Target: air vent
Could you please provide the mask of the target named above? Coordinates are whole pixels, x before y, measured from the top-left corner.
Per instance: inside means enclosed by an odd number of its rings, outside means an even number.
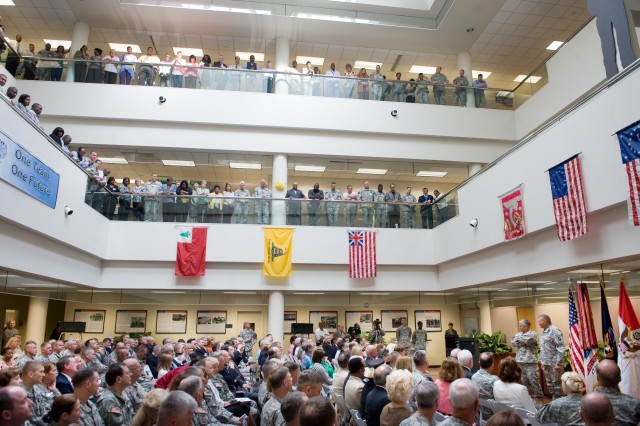
[[[399,63],[403,56],[404,55],[398,55],[393,64],[391,68],[392,73],[394,71],[395,71]]]

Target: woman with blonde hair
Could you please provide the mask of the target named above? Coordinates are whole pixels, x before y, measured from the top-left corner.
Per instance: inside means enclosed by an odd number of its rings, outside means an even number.
[[[166,353],[161,355],[158,365],[158,374],[157,378],[158,380],[162,378],[167,372],[171,370],[173,359],[172,355],[168,353]]]
[[[561,377],[562,389],[565,397],[555,399],[546,405],[536,414],[536,418],[539,422],[544,424],[549,423],[565,424],[569,426],[574,425],[581,425],[585,423],[580,417],[580,407],[582,395],[584,392],[584,384],[576,372],[565,372]]]
[[[385,386],[390,402],[383,409],[380,416],[380,426],[398,426],[404,420],[412,415],[412,411],[407,408],[408,402],[413,392],[412,377],[411,372],[405,369],[397,369],[387,377]]]
[[[452,382],[460,378],[464,378],[464,373],[457,359],[452,357],[447,357],[442,363],[438,374],[438,378],[435,382],[439,389],[440,393],[440,397],[438,405],[438,411],[449,416],[453,414],[453,410],[449,396],[449,390]]]
[[[413,372],[413,363],[410,357],[406,356],[400,356],[396,362],[395,366],[396,370],[406,370],[410,372]]]
[[[140,408],[135,415],[130,426],[153,426],[158,421],[158,411],[161,404],[168,394],[168,391],[164,389],[153,389],[147,393],[147,394],[143,400]]]
[[[23,353],[20,347],[21,346],[21,342],[22,340],[20,335],[14,335],[14,336],[10,338],[5,346],[5,348],[9,348],[13,350],[13,359],[16,360],[21,357],[22,357]]]

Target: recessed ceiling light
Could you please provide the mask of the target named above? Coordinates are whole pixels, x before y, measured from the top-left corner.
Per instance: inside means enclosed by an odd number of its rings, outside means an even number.
[[[197,57],[201,57],[204,55],[203,50],[198,48],[178,47],[172,47],[173,51],[176,56],[178,52],[181,52],[184,56],[188,57],[192,55],[196,56]]]
[[[262,53],[242,52],[236,52],[236,56],[238,56],[242,60],[248,61],[249,60],[251,55],[255,55],[255,61],[258,62],[263,62],[264,60],[264,54]]]
[[[233,291],[225,291],[224,294],[228,294],[243,295],[254,295],[258,293],[254,292],[250,292],[234,291]]]
[[[359,69],[364,68],[370,70],[375,70],[378,65],[382,68],[382,63],[363,61],[356,60],[353,67],[355,69]]]
[[[492,73],[493,72],[486,71],[482,71],[472,70],[472,77],[477,79],[479,74],[481,74],[483,75],[483,79],[487,79]]]
[[[382,296],[387,296],[392,294],[388,292],[361,292],[360,295],[365,295]]]
[[[308,172],[324,172],[326,168],[327,167],[321,166],[316,166],[300,165],[296,165],[295,167],[295,171]]]
[[[169,160],[168,160],[161,160],[164,165],[167,166],[176,166],[191,167],[195,167],[195,163],[192,161]]]
[[[151,291],[151,293],[158,294],[183,294],[187,292],[185,291],[176,291],[164,290],[160,290],[158,291]]]
[[[296,295],[323,295],[326,293],[320,292],[294,292],[291,294]]]
[[[528,280],[530,281],[522,280],[515,280],[517,281],[512,281],[508,283],[511,284],[545,284],[554,283],[556,282],[550,281],[540,281]]]
[[[560,48],[564,43],[565,42],[558,41],[554,41],[545,49],[554,51]]]
[[[416,176],[421,177],[444,177],[448,172],[427,171],[426,171],[419,171],[416,175]]]
[[[618,272],[617,270],[612,270],[604,269],[606,270],[593,269],[595,270],[589,269],[578,269],[580,270],[569,271],[570,274],[593,274],[598,275],[602,273],[608,274]]]
[[[324,64],[325,58],[319,57],[298,56],[297,55],[296,60],[298,64],[306,64],[306,62],[311,62],[312,65],[321,66],[325,65]]]
[[[44,42],[47,43],[51,45],[54,50],[58,47],[56,46],[62,45],[67,51],[70,47],[72,42],[69,40],[61,40],[47,39],[43,39]]]
[[[88,290],[80,289],[82,290],[78,290],[78,292],[85,293],[112,293],[112,291],[110,290]]]
[[[426,75],[431,75],[435,73],[436,71],[436,67],[427,66],[413,65],[410,69],[410,73],[418,74],[422,73]]]
[[[251,163],[235,162],[231,162],[230,164],[229,162],[229,167],[233,169],[251,169],[260,170],[263,166],[259,163]]]
[[[389,169],[379,169],[363,168],[359,168],[357,172],[355,173],[362,174],[366,174],[383,175],[387,173]]]
[[[513,81],[518,83],[526,81],[528,83],[534,84],[538,82],[543,78],[539,76],[530,76],[528,79],[526,75],[518,75]]]
[[[133,54],[134,53],[142,53],[140,48],[139,45],[135,44],[112,43],[108,43],[110,47],[110,49],[114,49],[117,52],[127,52],[127,48],[131,46]]]
[[[15,6],[15,3],[11,0],[0,0],[0,6]]]
[[[99,160],[104,164],[128,164],[128,162],[125,158],[117,157],[99,157]]]

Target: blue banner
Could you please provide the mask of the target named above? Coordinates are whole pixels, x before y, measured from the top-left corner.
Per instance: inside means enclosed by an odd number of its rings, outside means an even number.
[[[6,134],[0,130],[0,179],[1,179],[42,202],[52,208],[56,206],[59,181],[59,174],[58,174],[23,147],[17,143]],[[2,202],[8,202],[7,198]]]

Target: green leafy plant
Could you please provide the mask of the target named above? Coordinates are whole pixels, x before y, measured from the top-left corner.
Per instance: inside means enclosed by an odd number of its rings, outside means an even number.
[[[474,337],[478,340],[480,352],[490,352],[494,354],[505,354],[513,352],[511,346],[504,342],[504,335],[501,331],[497,331],[490,335],[486,333],[481,332],[469,337]]]
[[[138,339],[143,336],[149,336],[153,334],[150,332],[146,332],[142,333],[127,333],[131,339]],[[119,342],[122,341],[122,336],[123,338],[124,334],[120,335],[118,335],[114,336],[114,344]]]
[[[569,345],[565,345],[564,360],[564,371],[572,371],[572,368],[570,363],[569,354]],[[603,343],[599,342],[598,345],[598,357],[599,361],[601,361],[605,358],[605,354],[604,347]]]

